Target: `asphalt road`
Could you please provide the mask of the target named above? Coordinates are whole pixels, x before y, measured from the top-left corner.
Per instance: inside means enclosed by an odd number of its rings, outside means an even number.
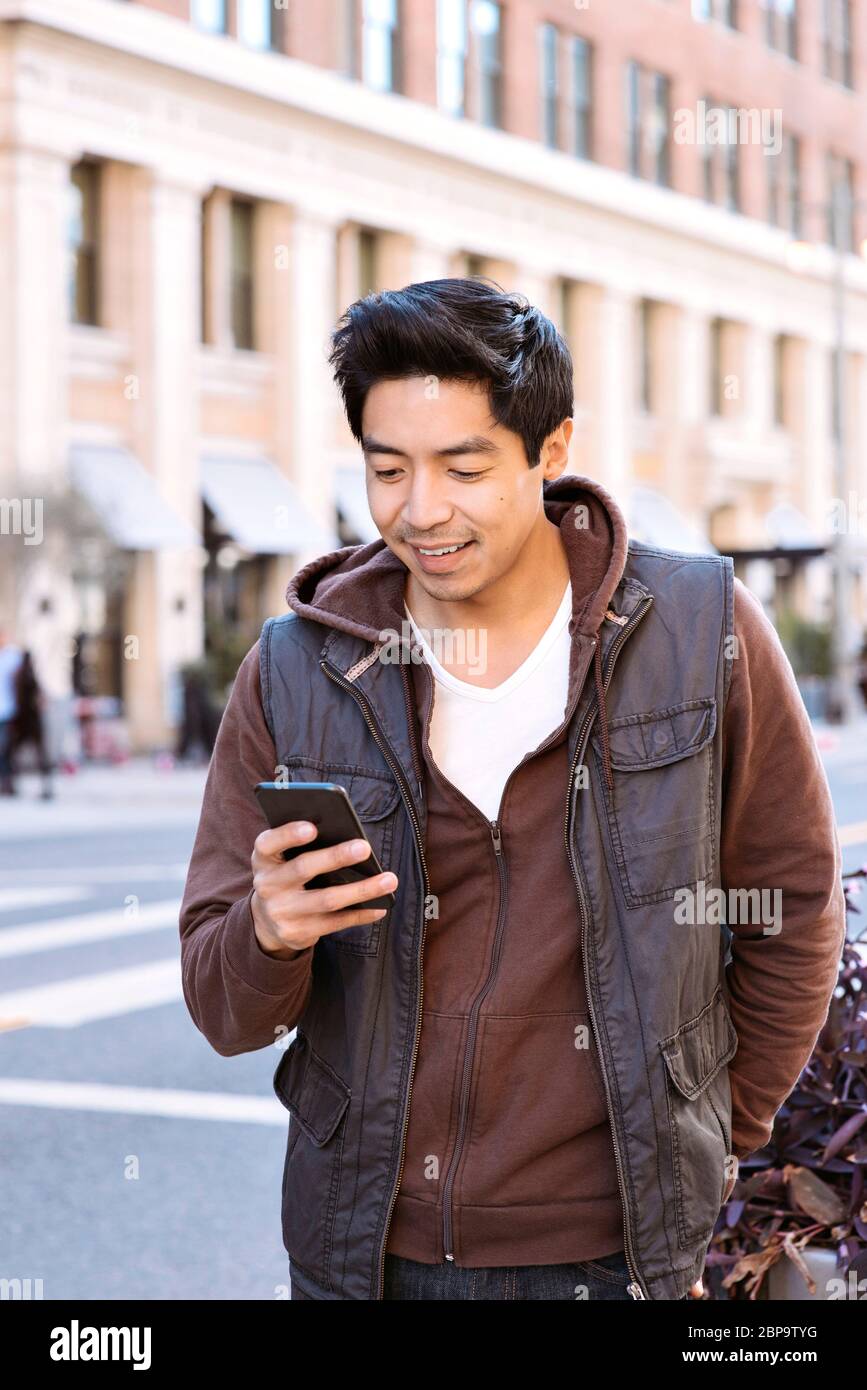
[[[204,781],[204,770],[161,770],[141,762],[119,769],[94,769],[60,780],[54,802],[37,801],[35,778],[21,778],[21,796],[0,804],[0,1277],[21,1280],[46,1299],[277,1299],[288,1295],[288,1266],[280,1231],[281,1178],[288,1120],[271,1087],[280,1054],[275,1047],[229,1059],[216,1054],[195,1027],[182,999],[176,917]],[[845,733],[817,730],[835,801],[846,869],[867,861],[867,733],[864,725]]]

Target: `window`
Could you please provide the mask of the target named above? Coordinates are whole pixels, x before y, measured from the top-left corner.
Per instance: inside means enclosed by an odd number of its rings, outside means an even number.
[[[737,15],[736,0],[692,0],[692,14],[695,19],[704,22],[713,19],[733,29],[737,28]]]
[[[231,333],[234,347],[238,349],[254,349],[253,284],[253,227],[254,207],[250,201],[234,198],[231,202],[230,215],[231,234],[230,239],[231,277],[230,292],[231,296],[230,311]]]
[[[456,117],[465,116],[465,83],[467,48],[466,0],[437,0],[437,96],[439,108]]]
[[[797,0],[764,0],[765,8],[765,36],[768,45],[794,59],[798,58],[798,7]]]
[[[627,140],[628,171],[636,177],[641,175],[641,139],[640,68],[636,62],[631,61],[626,65]]]
[[[841,377],[844,367],[843,355],[833,350],[829,353],[830,384],[830,418],[832,437],[836,442],[842,439],[843,396]]]
[[[208,223],[208,198],[203,198],[200,204],[199,220],[200,224],[199,250],[200,294],[200,322],[199,326],[200,340],[203,344],[209,342],[210,320],[208,301],[210,281],[209,252],[210,241]]]
[[[740,206],[739,144],[736,139],[730,139],[721,147],[723,168],[723,204],[729,211],[738,211]]]
[[[97,325],[100,311],[98,288],[99,275],[100,167],[96,162],[85,160],[72,167],[70,178],[70,200],[68,230],[69,260],[68,304],[70,320],[75,323]]]
[[[852,52],[851,39],[852,29],[851,0],[821,0],[821,21],[823,64],[823,75],[850,88],[853,86]]]
[[[573,151],[577,156],[588,159],[592,157],[593,134],[592,129],[592,80],[593,76],[592,47],[588,41],[578,36],[572,36],[571,43],[572,112],[571,124],[574,142]]]
[[[364,0],[362,37],[363,75],[365,83],[377,90],[397,92],[401,88],[398,0]]]
[[[559,95],[558,76],[558,29],[552,24],[543,24],[539,30],[540,86],[542,110],[542,136],[545,144],[553,148],[558,148],[559,125],[558,118]]]
[[[785,427],[787,423],[787,418],[785,392],[785,373],[787,350],[787,339],[785,335],[780,334],[775,336],[773,343],[773,414],[774,424],[781,427]]]
[[[497,128],[502,126],[502,64],[501,41],[501,6],[491,0],[471,0],[472,26],[475,38],[479,100],[479,118],[482,124]]]
[[[740,176],[737,110],[733,108],[720,105],[712,97],[705,97],[701,104],[704,111],[704,122],[702,152],[703,170],[703,195],[706,201],[719,204],[732,211],[740,210]]]
[[[361,228],[358,235],[358,296],[362,297],[375,292],[378,288],[377,279],[377,234],[373,230]]]
[[[631,60],[626,68],[627,130],[628,167],[631,174],[668,186],[670,179],[669,154],[669,122],[670,86],[668,76],[645,69]]]
[[[191,19],[196,27],[212,33],[227,33],[227,9],[226,0],[192,0],[191,7]]]
[[[712,416],[721,416],[723,412],[723,321],[719,318],[712,318],[709,327],[709,411]]]
[[[771,224],[785,229],[798,239],[802,236],[801,195],[800,187],[801,147],[800,138],[787,132],[783,132],[781,151],[777,154],[766,154],[768,209],[768,220]]]
[[[654,305],[651,300],[641,299],[638,305],[637,337],[636,352],[637,379],[636,383],[638,410],[652,415],[654,409],[653,348]]]
[[[827,239],[830,244],[841,250],[852,251],[854,247],[854,167],[852,162],[830,151],[826,156],[826,172],[828,196]]]
[[[276,46],[276,36],[275,13],[272,0],[236,0],[237,8],[237,33],[240,40],[250,47],[260,49],[269,49]]]

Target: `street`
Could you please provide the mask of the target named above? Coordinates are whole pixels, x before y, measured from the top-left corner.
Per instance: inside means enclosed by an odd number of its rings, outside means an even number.
[[[272,1076],[281,1055],[275,1048],[226,1059],[215,1053],[193,1024],[182,998],[176,918],[204,780],[204,769],[162,769],[141,758],[120,767],[90,768],[58,778],[56,800],[40,802],[36,776],[21,776],[19,797],[0,802],[0,1145],[2,1155],[0,1279],[40,1280],[43,1299],[260,1300],[287,1297],[288,1269],[280,1231],[281,1178],[288,1116],[272,1092]],[[816,728],[835,801],[846,869],[867,861],[867,734],[863,723],[846,731]]]

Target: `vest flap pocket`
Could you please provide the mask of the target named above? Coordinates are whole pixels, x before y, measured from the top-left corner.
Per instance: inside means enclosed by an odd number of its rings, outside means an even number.
[[[347,792],[360,820],[378,820],[390,814],[395,808],[400,796],[400,789],[391,777],[355,768],[350,765],[326,762],[306,757],[288,759],[284,762],[292,782],[319,782],[334,783],[343,787]]]
[[[687,701],[665,708],[615,718],[608,723],[608,738],[612,768],[622,771],[638,771],[660,767],[695,754],[709,743],[715,733],[717,713],[715,697],[706,697]],[[592,736],[595,745],[601,752],[602,742],[598,722]]]
[[[296,1032],[296,1036],[277,1066],[273,1081],[274,1090],[281,1102],[290,1112],[306,1135],[315,1146],[321,1147],[331,1139],[348,1105],[351,1093],[349,1089],[323,1059],[314,1051],[304,1033]]]
[[[738,1037],[730,1016],[721,987],[719,987],[711,1002],[693,1019],[683,1024],[673,1035],[658,1041],[672,1082],[687,1100],[692,1100],[706,1088],[720,1069],[737,1051]]]

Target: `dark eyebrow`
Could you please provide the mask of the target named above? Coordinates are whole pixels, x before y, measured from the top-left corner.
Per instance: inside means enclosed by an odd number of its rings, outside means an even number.
[[[499,447],[484,435],[473,435],[435,452],[435,457],[447,457],[471,454],[494,454],[500,452]],[[376,453],[404,457],[403,451],[369,435],[364,435],[362,441],[363,454]]]

